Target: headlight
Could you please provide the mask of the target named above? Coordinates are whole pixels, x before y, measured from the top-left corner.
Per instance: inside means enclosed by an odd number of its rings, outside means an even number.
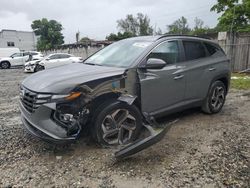
[[[81,95],[81,92],[73,92],[67,95],[52,95],[51,100],[51,102],[56,101],[60,101],[60,100],[64,101],[64,100],[68,101],[73,100],[77,98]]]

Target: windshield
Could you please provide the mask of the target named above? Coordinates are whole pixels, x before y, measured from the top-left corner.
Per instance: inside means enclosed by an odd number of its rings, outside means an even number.
[[[106,66],[125,67],[130,67],[139,56],[152,42],[144,41],[127,40],[124,40],[117,42],[110,45],[106,47],[89,58],[84,61],[84,63],[89,64],[99,65]]]

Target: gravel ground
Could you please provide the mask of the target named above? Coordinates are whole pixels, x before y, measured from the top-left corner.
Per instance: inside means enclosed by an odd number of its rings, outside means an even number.
[[[87,143],[83,137],[74,144],[63,146],[54,146],[32,137],[25,132],[21,126],[20,115],[18,107],[18,83],[30,74],[25,74],[19,69],[12,69],[10,70],[0,70],[0,170],[0,187],[111,187],[250,187],[250,91],[231,90],[229,94],[224,108],[221,113],[211,116],[202,114],[199,110],[189,110],[174,116],[180,120],[172,126],[172,127],[163,140],[152,147],[125,160],[117,162],[112,161],[112,157],[113,149],[101,149],[93,143]],[[162,123],[166,123],[168,118],[159,120]]]

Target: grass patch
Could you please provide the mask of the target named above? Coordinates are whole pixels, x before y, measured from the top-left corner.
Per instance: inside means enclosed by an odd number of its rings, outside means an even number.
[[[231,88],[238,89],[240,89],[245,90],[250,89],[250,76],[249,74],[245,74],[233,73],[231,76]]]

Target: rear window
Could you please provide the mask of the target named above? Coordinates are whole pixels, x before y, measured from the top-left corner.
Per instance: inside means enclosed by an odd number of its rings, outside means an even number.
[[[72,57],[68,54],[60,54],[60,58],[67,58]]]
[[[186,61],[194,60],[206,57],[206,52],[204,47],[202,43],[198,41],[183,41],[183,44],[185,52],[186,57]]]
[[[212,55],[219,51],[221,50],[219,48],[214,46],[214,45],[208,43],[204,43],[204,44],[206,47],[210,55]]]

